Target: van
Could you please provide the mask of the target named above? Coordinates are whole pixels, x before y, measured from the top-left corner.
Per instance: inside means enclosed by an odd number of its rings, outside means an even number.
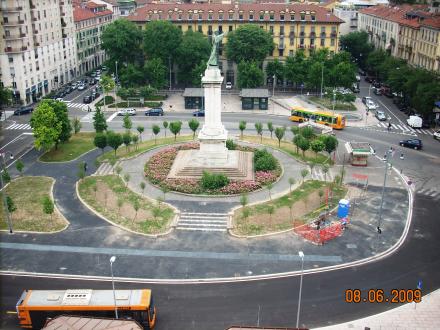
[[[422,128],[423,119],[418,116],[414,116],[412,115],[407,119],[407,123],[410,127],[415,128]]]

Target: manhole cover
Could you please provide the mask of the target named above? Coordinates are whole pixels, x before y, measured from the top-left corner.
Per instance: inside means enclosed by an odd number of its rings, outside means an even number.
[[[350,249],[354,249],[358,247],[357,246],[356,244],[346,244],[346,247]]]

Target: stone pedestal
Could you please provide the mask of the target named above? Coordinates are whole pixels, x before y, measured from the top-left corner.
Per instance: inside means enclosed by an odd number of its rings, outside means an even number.
[[[226,147],[226,142],[228,133],[221,121],[221,112],[222,108],[221,95],[221,87],[223,79],[217,66],[210,66],[205,70],[205,74],[202,80],[202,85],[204,89],[205,101],[205,122],[198,136],[200,143],[200,150],[180,150],[167,177],[172,179],[181,178],[198,178],[202,176],[204,170],[213,173],[222,173],[233,179],[250,180],[254,180],[253,165],[253,154],[249,152],[235,151],[228,151]]]

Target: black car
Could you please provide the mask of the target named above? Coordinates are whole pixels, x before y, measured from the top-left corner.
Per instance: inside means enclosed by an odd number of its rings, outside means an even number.
[[[374,80],[374,78],[370,76],[366,76],[365,79],[366,82],[372,83]]]
[[[362,76],[366,76],[366,72],[364,70],[360,69],[359,68],[358,73]]]
[[[403,140],[399,142],[399,145],[403,147],[413,148],[413,149],[417,150],[421,150],[423,147],[422,141],[419,139],[411,139],[407,140]]]
[[[83,98],[83,102],[84,104],[88,104],[92,102],[92,97],[88,95]]]
[[[93,78],[92,78],[89,83],[90,86],[91,84],[91,86],[95,85],[97,81]]]
[[[205,111],[206,110],[200,109],[194,112],[193,113],[192,115],[196,117],[204,117],[205,115]]]
[[[21,115],[31,113],[33,112],[33,107],[31,106],[24,106],[17,109],[14,111],[14,115]]]
[[[164,114],[164,112],[162,108],[154,108],[150,109],[146,111],[145,110],[145,115],[148,116],[163,116]]]

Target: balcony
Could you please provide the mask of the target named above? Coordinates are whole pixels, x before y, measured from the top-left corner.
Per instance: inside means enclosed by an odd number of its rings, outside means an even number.
[[[10,6],[6,5],[1,8],[2,11],[6,13],[19,12],[23,10],[23,7],[19,6],[13,7],[15,6]]]
[[[304,49],[305,47],[305,45],[303,44],[301,44],[299,45],[298,46],[299,49]]]
[[[305,37],[305,32],[300,32],[300,37]]]
[[[16,48],[10,47],[5,47],[5,53],[19,53],[27,50],[27,47],[25,46],[21,46],[23,47],[17,47],[19,48],[15,47]]]
[[[337,37],[337,33],[335,32],[331,32],[330,36],[333,38]]]
[[[65,38],[67,38],[67,34],[63,33],[62,36],[63,40]]]
[[[311,38],[315,38],[316,37],[316,33],[315,32],[311,32],[309,36]]]
[[[6,40],[15,40],[22,39],[27,37],[26,34],[22,33],[18,34],[8,35],[3,35],[3,38]]]
[[[17,26],[22,25],[24,24],[24,20],[16,20],[18,21],[2,22],[2,25],[7,26]]]
[[[323,31],[320,35],[321,38],[326,38],[326,33],[324,32]]]
[[[284,43],[280,43],[278,46],[278,49],[281,50],[285,49],[285,47]]]

